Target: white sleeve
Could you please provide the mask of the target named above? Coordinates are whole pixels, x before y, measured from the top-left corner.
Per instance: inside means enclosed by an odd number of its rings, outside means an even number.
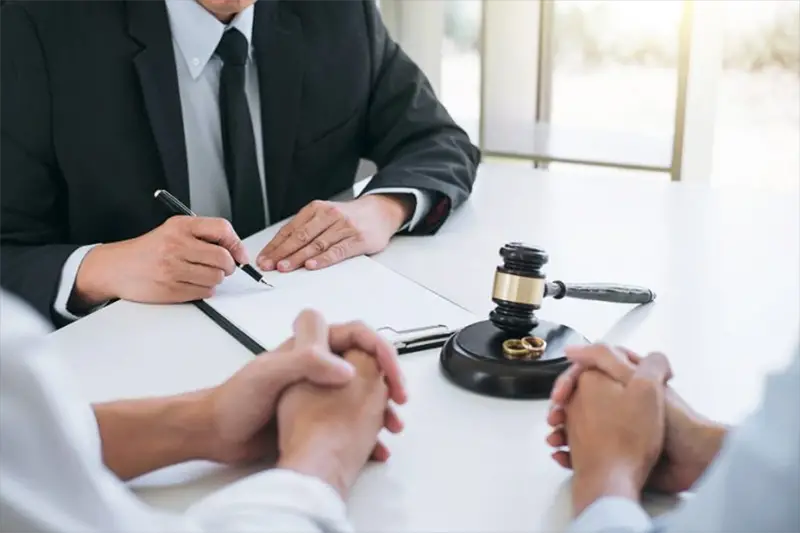
[[[668,531],[683,532],[731,531],[744,532],[777,532],[800,531],[800,423],[800,350],[790,365],[784,372],[772,375],[768,378],[760,406],[742,425],[730,431],[721,451],[697,485],[694,496],[682,507],[669,516]]]
[[[667,533],[704,533],[713,531],[738,532],[779,532],[800,531],[800,427],[800,350],[789,367],[782,373],[769,376],[761,406],[742,425],[730,432],[717,458],[710,466],[695,488],[695,495],[674,512],[661,518],[655,526],[639,504],[622,498],[601,498],[591,505],[570,526],[570,533],[645,533],[656,531]]]
[[[70,255],[62,268],[62,271],[56,297],[53,306],[54,311],[62,317],[73,322],[81,317],[73,313],[68,309],[68,305],[75,283],[79,268],[86,255],[95,245],[87,245],[77,249]],[[105,306],[107,304],[102,304],[89,310],[90,313]]]
[[[408,194],[413,196],[415,200],[415,204],[414,213],[407,223],[402,226],[398,231],[412,231],[429,212],[433,203],[432,193],[413,188],[395,187],[389,188],[378,188],[364,193],[364,196],[374,194]]]
[[[568,533],[646,533],[653,530],[653,525],[649,516],[638,503],[625,498],[615,497],[606,497],[598,500],[584,510],[581,515],[569,526]]]
[[[333,488],[320,480],[291,471],[277,469],[248,477],[225,488],[196,504],[187,511],[187,515],[201,524],[203,531],[269,532],[282,533],[351,532],[352,528],[347,520],[345,505]]]
[[[66,532],[71,531],[99,532],[230,531],[343,532],[350,530],[343,503],[334,490],[320,481],[290,472],[275,470],[254,475],[213,494],[182,515],[160,512],[141,502],[102,462],[100,437],[93,411],[89,404],[80,400],[57,353],[52,353],[42,320],[14,297],[2,292],[0,308],[0,480],[0,531]]]

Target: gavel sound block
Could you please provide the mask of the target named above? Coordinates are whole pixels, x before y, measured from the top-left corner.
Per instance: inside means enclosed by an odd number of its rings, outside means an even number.
[[[496,268],[492,298],[496,306],[487,320],[467,326],[452,336],[442,348],[440,359],[442,371],[455,384],[478,393],[507,398],[545,398],[549,396],[555,380],[570,364],[563,354],[566,346],[588,344],[588,339],[570,327],[539,319],[535,313],[540,309],[545,298],[561,299],[565,297],[619,303],[640,304],[652,302],[656,295],[648,289],[634,286],[607,284],[567,284],[561,281],[548,282],[542,269],[549,259],[545,250],[519,243],[508,243],[499,250],[504,264]],[[510,339],[518,339],[532,336],[546,341],[546,348],[541,356],[531,360],[509,359],[504,355],[503,343]]]

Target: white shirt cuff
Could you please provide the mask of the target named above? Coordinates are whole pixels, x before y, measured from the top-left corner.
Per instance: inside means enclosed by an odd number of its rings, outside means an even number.
[[[652,530],[653,524],[649,516],[639,504],[628,499],[617,497],[606,497],[597,500],[583,511],[572,523],[568,529],[568,533],[610,533],[614,532],[635,533],[645,533]]]
[[[89,251],[97,245],[87,245],[77,249],[70,255],[62,268],[61,276],[56,298],[53,305],[54,311],[62,317],[70,321],[78,320],[81,316],[76,315],[68,310],[68,304],[73,291],[78,271],[82,262]],[[89,310],[86,314],[89,314],[107,305],[107,302]]]
[[[250,476],[212,494],[189,508],[186,515],[202,525],[202,529],[208,531],[273,531],[351,533],[353,529],[347,518],[345,504],[336,491],[330,486],[317,478],[282,469],[275,469]]]
[[[432,194],[418,189],[399,187],[392,187],[388,188],[379,188],[364,193],[364,196],[372,194],[406,194],[413,195],[415,199],[415,206],[413,215],[408,222],[401,227],[399,231],[403,231],[407,230],[412,231],[428,213],[432,207],[433,201]]]

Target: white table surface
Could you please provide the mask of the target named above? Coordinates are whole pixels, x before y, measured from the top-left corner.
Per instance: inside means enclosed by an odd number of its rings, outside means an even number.
[[[764,375],[786,363],[797,340],[800,309],[798,197],[742,189],[724,190],[638,178],[595,178],[543,173],[518,166],[483,166],[472,199],[433,237],[399,237],[377,260],[469,309],[482,318],[492,309],[490,293],[498,249],[507,241],[519,240],[543,247],[550,253],[547,277],[567,281],[616,282],[646,285],[659,293],[656,303],[631,313],[631,306],[581,301],[547,301],[539,316],[575,327],[590,338],[619,342],[642,352],[659,349],[669,354],[676,375],[672,385],[700,410],[726,422],[737,422],[758,404]],[[401,436],[387,438],[394,454],[388,465],[370,465],[358,483],[349,503],[352,520],[361,531],[551,531],[563,528],[570,516],[569,473],[552,464],[546,444],[546,401],[512,401],[481,397],[455,388],[440,375],[437,350],[402,357],[411,399],[400,411],[408,427]],[[219,383],[250,359],[250,354],[192,306],[152,306],[118,303],[53,334],[51,338],[74,369],[84,392],[93,400],[175,393]],[[163,508],[181,510],[202,495],[242,475],[242,471],[195,463],[163,470],[134,482],[135,489],[144,500]],[[268,231],[247,241],[254,254],[272,232]],[[665,509],[663,500],[649,504],[651,512]]]

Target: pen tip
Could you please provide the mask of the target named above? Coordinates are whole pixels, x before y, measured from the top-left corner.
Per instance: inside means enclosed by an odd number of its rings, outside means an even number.
[[[162,190],[156,190],[154,193],[154,198],[159,198],[157,197],[161,194]]]

